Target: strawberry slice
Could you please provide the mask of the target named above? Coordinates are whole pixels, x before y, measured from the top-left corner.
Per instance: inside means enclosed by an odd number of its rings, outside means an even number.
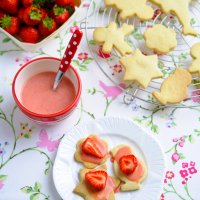
[[[100,159],[104,157],[104,156],[101,152],[97,145],[95,143],[93,139],[89,137],[82,143],[82,152],[84,152],[84,153],[95,157],[100,158]]]
[[[93,188],[97,190],[103,190],[105,188],[107,179],[107,172],[99,170],[97,171],[91,171],[86,173],[85,175],[85,179],[88,184]]]
[[[133,173],[136,169],[137,165],[138,167],[138,162],[136,157],[133,155],[124,155],[126,156],[122,156],[119,161],[120,170],[125,174],[128,174],[126,175]]]

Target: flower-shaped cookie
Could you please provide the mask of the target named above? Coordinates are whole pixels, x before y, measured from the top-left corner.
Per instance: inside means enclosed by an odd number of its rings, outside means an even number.
[[[153,28],[149,28],[145,31],[144,36],[146,43],[147,47],[152,50],[159,53],[164,54],[168,53],[175,48],[176,48],[177,44],[176,35],[175,31],[172,29],[167,28],[164,26],[160,24],[156,24]]]
[[[74,192],[81,196],[86,200],[95,200],[99,199],[104,200],[102,199],[109,200],[115,200],[115,193],[119,187],[121,181],[117,179],[108,175],[107,173],[107,169],[106,165],[103,165],[96,169],[91,170],[87,169],[81,169],[80,172],[80,183],[75,187]]]
[[[75,154],[75,160],[83,163],[85,167],[91,169],[96,167],[99,165],[101,165],[106,162],[107,159],[109,154],[108,153],[108,144],[103,140],[96,135],[91,135],[86,138],[79,140],[77,144],[77,148]]]
[[[141,185],[141,182],[143,182],[147,175],[147,168],[144,162],[137,158],[133,155],[133,150],[127,145],[118,145],[117,147],[113,148],[110,152],[113,158],[114,164],[114,171],[116,176],[123,182],[120,187],[121,192],[122,191],[129,191],[136,190],[140,189]]]

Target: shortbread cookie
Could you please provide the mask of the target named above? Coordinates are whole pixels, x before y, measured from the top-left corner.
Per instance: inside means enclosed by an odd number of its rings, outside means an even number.
[[[94,30],[93,37],[96,43],[103,45],[102,50],[102,52],[106,54],[110,54],[113,48],[113,47],[118,51],[119,51],[121,55],[123,55],[131,53],[132,50],[130,46],[125,41],[125,37],[133,32],[134,28],[132,25],[129,25],[124,23],[122,26],[123,27],[118,28],[116,23],[115,22],[111,22],[106,28],[104,27],[99,27]]]
[[[124,57],[119,60],[121,64],[126,70],[124,77],[125,82],[126,81],[130,81],[137,82],[141,87],[146,88],[149,84],[152,79],[159,78],[163,77],[163,73],[159,70],[158,65],[158,59],[157,55],[152,55],[146,56],[141,53],[139,49],[136,49],[133,55],[126,57]]]
[[[96,135],[91,135],[86,138],[79,140],[77,144],[77,148],[75,154],[75,160],[84,164],[85,167],[91,169],[96,167],[106,162],[107,159],[109,154],[108,151],[108,144],[103,140]]]
[[[128,19],[126,18],[132,17],[136,15],[137,17],[143,21],[151,19],[154,15],[154,11],[153,11],[152,7],[151,7],[146,4],[147,2],[147,0],[105,0],[106,7],[107,6],[109,6],[114,7],[120,11],[120,13],[119,17],[123,20]]]
[[[188,35],[192,35],[196,36],[198,34],[196,30],[194,30],[190,23],[190,16],[189,9],[189,5],[192,0],[150,0],[151,2],[156,4],[156,5],[160,6],[163,12],[167,14],[171,13],[172,14],[176,15],[178,18],[183,27],[183,34]]]
[[[115,200],[115,191],[117,191],[121,181],[113,177],[111,177],[107,174],[107,170],[106,165],[103,165],[96,169],[91,170],[85,169],[81,169],[80,172],[80,183],[75,187],[74,192],[79,195],[83,197],[86,200]]]
[[[193,45],[191,49],[190,53],[194,60],[193,61],[191,65],[188,70],[189,72],[193,74],[193,73],[197,73],[200,78],[200,43],[197,43]]]
[[[147,167],[145,163],[140,159],[134,155],[133,156],[134,153],[130,146],[126,145],[119,145],[110,151],[111,154],[113,159],[114,169],[115,175],[123,182],[120,187],[121,192],[122,191],[128,191],[137,190],[141,188],[141,183],[143,182],[147,175]]]
[[[188,87],[191,83],[192,79],[191,74],[186,70],[181,68],[177,68],[174,73],[174,74],[170,76],[165,80],[161,86],[160,92],[153,92],[153,95],[156,99],[158,101],[162,104],[165,105],[169,103],[170,104],[172,104],[179,103],[186,99],[188,95]]]
[[[158,53],[163,54],[169,53],[171,50],[175,49],[177,45],[176,34],[174,30],[172,29],[167,28],[161,24],[156,24],[153,28],[149,28],[145,31],[144,36],[146,43],[147,47],[152,50],[153,50]]]

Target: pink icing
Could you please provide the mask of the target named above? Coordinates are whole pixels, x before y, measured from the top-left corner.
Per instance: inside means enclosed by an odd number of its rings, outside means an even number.
[[[135,171],[129,175],[125,175],[125,173],[124,176],[126,176],[129,180],[133,181],[138,182],[143,175],[144,174],[144,170],[142,165],[139,161],[138,159],[138,165]],[[118,151],[115,155],[114,158],[117,162],[118,164],[120,159],[120,158],[125,155],[131,155],[132,153],[131,148],[127,146],[125,146],[120,149]]]
[[[52,90],[53,85],[56,74],[55,72],[42,72],[31,77],[25,84],[22,90],[21,96],[22,104],[29,110],[38,114],[53,114],[61,111],[65,109],[68,105],[72,103],[75,97],[75,88],[73,84],[67,77],[63,77],[63,79],[56,90],[57,91]]]
[[[96,136],[90,136],[90,138],[92,138],[96,145],[104,156],[102,159],[94,157],[95,156],[88,155],[83,152],[81,152],[81,158],[83,161],[90,162],[96,164],[100,164],[108,153],[107,150],[107,148],[101,139]]]

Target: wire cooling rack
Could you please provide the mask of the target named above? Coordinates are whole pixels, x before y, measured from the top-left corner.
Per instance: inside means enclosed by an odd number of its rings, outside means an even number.
[[[92,55],[94,58],[97,64],[107,78],[108,78],[124,92],[124,104],[131,104],[136,99],[157,107],[195,107],[199,106],[198,100],[196,99],[200,98],[200,78],[193,76],[193,80],[188,90],[188,98],[180,104],[170,105],[162,105],[155,100],[152,96],[152,92],[160,89],[162,83],[166,77],[173,73],[177,66],[186,68],[190,65],[192,60],[189,55],[191,46],[197,42],[200,42],[199,37],[195,38],[191,36],[184,36],[181,32],[183,28],[175,16],[163,14],[158,7],[152,5],[156,14],[152,20],[145,22],[141,22],[135,17],[122,21],[118,20],[119,13],[113,8],[107,8],[104,3],[104,1],[92,0],[87,13],[86,22],[81,24],[81,28],[85,29],[88,45]],[[166,26],[174,29],[177,34],[177,38],[178,44],[175,50],[166,55],[159,55],[159,68],[165,73],[165,78],[152,80],[147,89],[140,88],[138,84],[134,83],[130,84],[125,88],[120,86],[123,79],[124,69],[120,67],[119,60],[121,57],[117,51],[113,50],[110,55],[103,54],[100,47],[93,42],[93,32],[96,27],[105,27],[112,21],[116,21],[120,27],[124,22],[128,24],[134,25],[135,29],[134,33],[127,38],[127,42],[133,47],[133,51],[138,47],[143,53],[150,54],[154,53],[146,48],[143,36],[143,34],[147,28],[160,23]],[[190,6],[191,22],[194,28],[200,33],[198,30],[200,26],[200,1],[193,1]],[[115,68],[119,68],[117,73],[113,72]]]

